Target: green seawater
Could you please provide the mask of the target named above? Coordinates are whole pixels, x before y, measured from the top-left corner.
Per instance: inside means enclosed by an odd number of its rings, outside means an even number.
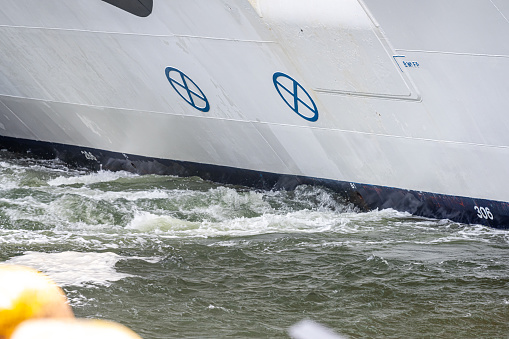
[[[327,189],[303,186],[294,191],[258,191],[243,187],[219,185],[193,177],[141,176],[123,172],[92,172],[70,168],[58,161],[36,160],[2,151],[0,155],[0,261],[32,266],[48,274],[64,289],[77,317],[113,320],[126,325],[146,339],[165,338],[288,338],[288,327],[304,319],[311,319],[349,338],[509,338],[509,231],[459,224],[444,220],[429,220],[390,210],[361,213]]]

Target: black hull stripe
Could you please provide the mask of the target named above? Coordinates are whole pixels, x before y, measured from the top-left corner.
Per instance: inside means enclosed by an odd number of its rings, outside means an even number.
[[[456,222],[468,224],[480,224],[496,228],[509,229],[509,203],[497,201],[423,192],[387,187],[300,176],[271,173],[215,165],[151,158],[76,146],[6,137],[0,137],[0,146],[11,151],[22,153],[30,152],[31,155],[49,159],[56,158],[75,166],[84,166],[93,170],[104,169],[114,171],[123,170],[140,174],[153,174],[187,176],[198,176],[204,179],[220,183],[246,186],[261,189],[284,189],[291,190],[302,184],[323,186],[338,193],[364,211],[389,208],[419,216],[438,219],[448,219]]]

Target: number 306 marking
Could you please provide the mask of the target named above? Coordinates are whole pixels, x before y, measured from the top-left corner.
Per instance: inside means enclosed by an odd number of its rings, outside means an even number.
[[[477,212],[477,216],[480,218],[485,219],[489,219],[493,220],[495,218],[488,207],[482,207],[474,206],[474,208]]]

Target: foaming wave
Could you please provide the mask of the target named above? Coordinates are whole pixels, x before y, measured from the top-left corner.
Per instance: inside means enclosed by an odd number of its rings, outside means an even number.
[[[445,240],[451,241],[460,240],[482,242],[488,243],[492,243],[492,242],[509,244],[509,230],[496,229],[481,225],[465,225],[462,227],[451,228],[456,224],[452,223],[449,225],[449,227],[453,233]]]
[[[250,191],[244,192],[241,194],[237,191],[231,188],[223,187],[217,187],[219,188],[209,190],[213,195],[217,195],[219,200],[227,206],[233,209],[237,209],[242,208],[246,206],[257,209],[258,208],[264,209],[269,205],[263,200],[264,194],[260,192]]]
[[[240,217],[224,220],[217,222],[206,220],[198,222],[192,222],[180,219],[173,216],[156,215],[145,212],[136,214],[126,229],[148,232],[164,233],[168,235],[177,237],[182,236],[214,237],[215,236],[245,236],[285,232],[294,233],[317,233],[331,231],[337,231],[344,228],[350,221],[350,214],[339,215],[333,212],[316,212],[304,210],[291,212],[284,214],[264,214],[260,216],[252,217]]]
[[[57,186],[77,184],[91,184],[103,182],[108,182],[117,180],[121,178],[126,178],[137,177],[138,175],[129,172],[121,171],[116,172],[106,171],[100,171],[98,172],[76,176],[60,176],[56,178],[49,180],[48,183],[51,186]]]
[[[137,230],[144,232],[153,231],[177,231],[175,232],[184,231],[195,230],[200,228],[200,224],[191,222],[184,220],[179,219],[171,216],[165,216],[157,215],[146,212],[141,212],[136,215],[126,228],[126,229]]]
[[[372,237],[376,237],[383,233],[390,234],[385,238],[375,242],[406,243],[426,243],[449,242],[460,240],[474,240],[479,241],[478,236],[484,233],[483,240],[492,241],[495,236],[499,238],[509,239],[509,232],[493,230],[489,228],[459,225],[446,220],[435,220],[416,217],[404,212],[388,209],[360,213],[352,210],[340,212],[330,209],[318,208],[314,210],[307,209],[293,210],[289,208],[273,209],[261,204],[259,209],[266,209],[264,213],[249,215],[249,213],[239,216],[235,214],[235,209],[229,210],[217,204],[212,204],[202,209],[202,219],[192,221],[186,220],[187,215],[183,213],[160,214],[146,211],[134,213],[133,217],[126,227],[127,230],[133,230],[141,232],[162,234],[172,237],[195,237],[247,236],[280,233],[323,233],[328,232],[338,234],[368,234]],[[418,232],[413,237],[408,238],[408,231],[413,229]],[[362,243],[373,240],[363,239]]]
[[[116,262],[124,258],[112,252],[101,253],[90,253],[72,252],[67,252],[55,253],[25,252],[24,255],[12,258],[5,263],[28,266],[41,271],[49,276],[60,286],[87,286],[94,285],[109,286],[111,283],[131,276],[128,274],[117,272],[115,269]]]
[[[362,213],[334,198],[328,191],[313,187],[303,187],[294,192],[277,191],[277,192],[239,191],[226,187],[218,187],[205,192],[184,197],[179,203],[180,209],[176,211],[136,211],[125,229],[144,232],[157,233],[175,237],[186,236],[210,237],[219,236],[246,236],[279,233],[319,233],[328,232],[350,234],[362,232],[368,232],[373,230],[392,229],[391,221],[409,217],[409,214],[389,209]],[[187,205],[186,200],[204,200],[199,203]]]

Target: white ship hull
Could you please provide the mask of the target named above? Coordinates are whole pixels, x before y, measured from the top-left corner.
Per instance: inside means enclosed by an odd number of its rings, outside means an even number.
[[[109,169],[201,176],[212,180],[264,187],[290,187],[300,183],[321,184],[337,190],[363,208],[393,208],[419,215],[509,228],[509,195],[507,173],[509,169],[509,118],[507,107],[509,68],[509,6],[502,0],[432,0],[428,1],[388,0],[155,0],[151,9],[149,0],[125,0],[131,13],[113,5],[120,1],[22,0],[0,0],[0,133],[3,147],[51,151],[63,158]]]

